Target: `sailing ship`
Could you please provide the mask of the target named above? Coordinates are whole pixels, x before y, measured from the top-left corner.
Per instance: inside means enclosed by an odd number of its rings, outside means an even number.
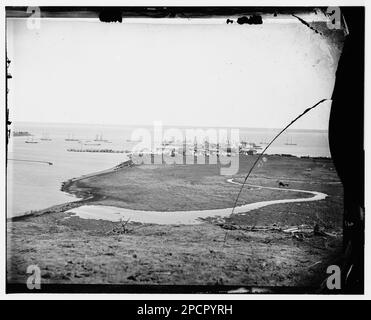
[[[292,136],[290,141],[290,143],[288,138],[285,144],[286,145],[296,145],[298,144],[294,143],[293,142]]]
[[[110,141],[105,139],[103,139],[103,135],[101,134],[99,135],[97,134],[95,139],[93,140],[97,142],[101,142],[110,143]]]
[[[66,141],[79,141],[79,139],[75,139],[73,135],[69,134],[68,136],[69,137],[64,140]]]
[[[50,139],[48,134],[47,133],[43,133],[41,138],[40,139],[40,140],[45,141],[50,141],[53,139]]]

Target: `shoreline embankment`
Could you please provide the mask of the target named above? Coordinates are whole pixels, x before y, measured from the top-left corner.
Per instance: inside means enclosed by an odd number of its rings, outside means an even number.
[[[51,206],[44,209],[28,212],[12,217],[7,218],[7,222],[16,221],[20,221],[25,219],[50,213],[54,213],[63,212],[83,205],[87,205],[89,202],[101,200],[104,198],[98,194],[94,193],[91,188],[85,188],[84,190],[80,190],[76,191],[71,189],[72,185],[77,182],[88,178],[93,177],[104,175],[119,170],[129,167],[134,166],[132,160],[127,160],[111,168],[89,174],[83,175],[79,177],[75,178],[68,179],[67,181],[62,182],[60,190],[76,197],[78,200],[60,204]]]

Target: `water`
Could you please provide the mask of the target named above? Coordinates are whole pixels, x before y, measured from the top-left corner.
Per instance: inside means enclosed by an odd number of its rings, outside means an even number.
[[[47,161],[54,165],[32,162],[25,162],[9,160],[7,174],[7,207],[8,217],[15,216],[34,210],[43,209],[50,206],[76,200],[73,196],[60,191],[62,182],[74,177],[110,168],[128,159],[124,153],[85,153],[67,152],[67,148],[80,148],[80,144],[76,142],[68,142],[64,140],[73,130],[75,137],[95,139],[96,132],[91,128],[82,129],[69,126],[49,125],[45,126],[33,125],[21,125],[16,127],[16,130],[28,131],[36,135],[35,139],[41,136],[43,132],[47,132],[49,137],[53,141],[40,141],[36,144],[25,143],[28,137],[11,137],[8,152],[8,159]],[[124,147],[118,138],[111,143],[103,144],[101,146],[119,150]],[[96,148],[92,146],[84,146],[84,148]]]
[[[107,148],[115,150],[130,150],[136,143],[127,141],[135,128],[128,126],[88,125],[58,124],[18,123],[11,127],[13,131],[27,131],[33,134],[37,144],[24,143],[29,137],[11,137],[8,149],[8,159],[44,161],[52,162],[53,166],[43,163],[9,160],[7,171],[7,216],[10,217],[24,214],[33,210],[43,209],[50,206],[76,200],[74,196],[60,191],[61,185],[63,181],[86,174],[110,168],[128,159],[124,153],[102,153],[68,152],[67,148]],[[284,153],[300,156],[330,156],[328,144],[327,133],[323,131],[305,131],[295,130],[283,135],[268,150],[267,154]],[[267,142],[279,131],[272,129],[240,129],[240,139],[256,143]],[[111,143],[103,143],[99,146],[83,145],[74,141],[64,141],[71,136],[77,139],[83,139],[84,143],[98,143],[93,141],[97,134],[102,134],[104,139],[111,141]],[[53,141],[39,141],[43,135],[47,135]],[[297,145],[285,145],[288,141]]]
[[[328,135],[328,131],[310,130],[288,130],[281,135],[269,148],[266,152],[268,154],[291,154],[297,156],[325,157],[329,157],[331,156],[329,148]],[[240,129],[240,139],[243,140],[252,141],[262,146],[264,150],[265,145],[260,142],[269,142],[282,129]],[[292,143],[295,145],[287,145],[287,143]]]

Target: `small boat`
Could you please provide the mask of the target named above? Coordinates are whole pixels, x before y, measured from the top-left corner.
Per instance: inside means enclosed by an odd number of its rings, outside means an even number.
[[[163,146],[167,146],[171,145],[176,141],[173,139],[169,140],[163,140],[162,143]]]
[[[25,141],[25,143],[35,144],[39,142],[32,139],[34,138],[32,136],[31,139]]]
[[[254,143],[252,143],[253,150],[254,149],[258,149],[256,150],[262,149],[262,146],[258,145],[257,145]]]
[[[142,142],[142,139],[128,139],[125,141],[130,142]]]
[[[91,146],[99,146],[102,144],[96,143],[84,143],[84,145]]]
[[[245,149],[252,149],[257,150],[262,149],[262,146],[258,145],[253,142],[251,142],[241,141],[240,146]]]

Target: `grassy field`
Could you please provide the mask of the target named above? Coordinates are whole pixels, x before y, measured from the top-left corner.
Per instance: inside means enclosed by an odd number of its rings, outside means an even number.
[[[85,192],[91,194],[98,195],[101,200],[95,202],[94,204],[108,205],[141,210],[173,211],[224,208],[232,207],[236,198],[239,189],[238,185],[232,185],[225,180],[231,177],[220,175],[220,165],[204,165],[143,165],[134,167],[100,176],[93,177],[77,181],[70,186],[67,191],[81,195]],[[315,186],[311,185],[313,177],[319,179],[320,184],[324,181],[336,181],[336,173],[329,170],[333,164],[326,162],[316,163],[312,160],[304,159],[276,157],[266,157],[263,166],[256,169],[248,183],[277,187],[279,179],[288,183],[290,187],[301,185],[286,179],[303,179],[302,185],[309,188],[302,189],[318,191]],[[239,204],[243,204],[266,200],[283,199],[283,191],[278,191],[245,187],[241,194]],[[234,176],[237,180],[245,175],[256,157],[241,157],[239,172]],[[303,193],[290,193],[288,197],[309,197],[310,195]],[[264,177],[269,171],[269,179]]]
[[[63,220],[63,213],[37,217],[27,221],[20,221],[9,226],[8,232],[13,235],[9,244],[10,256],[8,260],[8,282],[25,283],[28,276],[25,271],[28,265],[37,264],[42,271],[42,283],[80,283],[137,284],[200,285],[279,286],[319,286],[326,275],[327,266],[338,262],[341,252],[341,241],[337,238],[309,237],[300,242],[289,234],[269,231],[265,232],[231,230],[227,231],[215,225],[207,223],[193,226],[170,226],[129,223],[127,233],[114,233],[117,224],[106,221],[85,220],[74,218]],[[226,231],[229,235],[224,243]]]
[[[24,283],[27,278],[26,270],[28,265],[36,264],[42,269],[42,283],[183,284],[269,286],[312,286],[317,288],[326,276],[325,270],[329,264],[338,263],[341,257],[342,241],[342,188],[331,160],[273,156],[268,156],[254,172],[248,183],[276,187],[279,180],[288,183],[290,188],[323,192],[329,195],[326,199],[314,202],[272,205],[241,215],[235,215],[220,222],[215,219],[210,219],[198,225],[179,225],[175,226],[142,224],[130,222],[126,225],[100,220],[88,220],[69,216],[60,205],[46,214],[32,216],[8,223],[7,281],[11,283]],[[218,165],[159,165],[130,167],[114,172],[77,181],[68,186],[70,192],[82,195],[96,195],[87,203],[110,205],[146,210],[180,210],[226,208],[232,206],[239,187],[226,183],[227,177],[219,175]],[[239,204],[264,200],[281,199],[285,197],[285,192],[252,188],[245,188]],[[286,227],[303,225],[312,226],[317,225],[329,235],[308,233],[299,238],[283,231]],[[239,173],[233,177],[240,181],[251,165],[255,157],[241,157]],[[304,197],[308,194],[290,193],[289,197]],[[247,228],[253,226],[267,227],[263,230]]]

